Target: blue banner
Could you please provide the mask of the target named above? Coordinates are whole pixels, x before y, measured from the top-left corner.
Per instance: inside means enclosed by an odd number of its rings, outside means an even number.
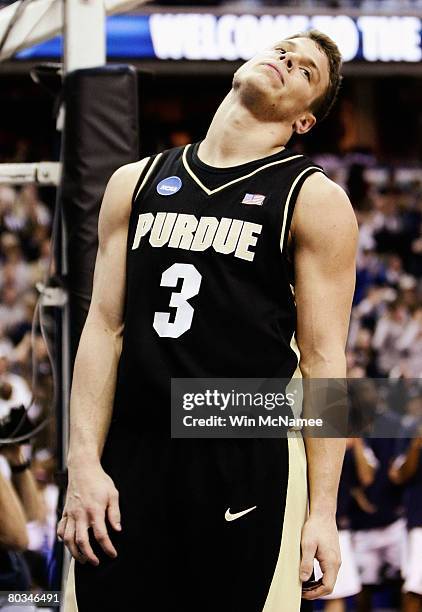
[[[122,59],[196,60],[207,61],[217,60],[236,61],[247,60],[267,46],[292,34],[312,28],[318,28],[333,38],[339,46],[345,61],[388,62],[420,62],[422,58],[421,35],[421,19],[411,16],[363,16],[356,18],[345,15],[279,15],[227,14],[218,16],[210,13],[184,13],[171,12],[146,15],[121,15],[109,17],[107,21],[107,54],[109,59],[117,58]],[[56,38],[21,52],[15,56],[19,59],[48,58],[60,58],[62,50],[62,37]]]

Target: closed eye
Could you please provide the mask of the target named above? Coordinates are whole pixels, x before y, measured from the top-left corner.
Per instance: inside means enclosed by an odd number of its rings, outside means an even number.
[[[311,75],[310,71],[305,68],[302,68],[302,71],[303,73],[309,82],[311,79]]]

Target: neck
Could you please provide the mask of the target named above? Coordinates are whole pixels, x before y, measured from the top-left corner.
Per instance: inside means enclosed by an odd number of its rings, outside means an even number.
[[[216,167],[225,167],[243,164],[253,160],[263,158],[281,151],[286,145],[292,134],[292,126],[278,122],[264,122],[260,120],[240,102],[232,89],[217,109],[205,138],[201,143],[198,153],[200,158],[203,162]]]

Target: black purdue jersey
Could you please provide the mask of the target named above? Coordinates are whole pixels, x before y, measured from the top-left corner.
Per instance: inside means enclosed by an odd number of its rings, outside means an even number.
[[[191,612],[299,612],[301,605],[300,538],[307,511],[306,455],[300,432],[290,432],[281,439],[171,439],[170,434],[170,377],[226,377],[291,378],[298,363],[293,341],[297,314],[292,290],[293,276],[286,257],[287,238],[296,198],[305,179],[321,169],[305,157],[285,149],[275,155],[231,168],[218,169],[203,164],[197,156],[198,144],[170,150],[150,158],[136,186],[128,231],[124,337],[117,378],[113,416],[100,463],[119,491],[122,531],[107,530],[119,555],[112,560],[90,534],[90,542],[101,563],[97,566],[72,562],[67,583],[65,612],[114,612],[118,609],[161,612],[171,609]]]
[[[199,143],[166,151],[150,159],[136,187],[129,225],[127,253],[127,284],[123,346],[119,369],[114,413],[116,417],[130,410],[129,419],[140,415],[146,427],[146,405],[169,406],[170,377],[222,377],[291,378],[297,366],[297,355],[292,345],[296,322],[292,272],[286,257],[287,238],[296,198],[305,179],[321,169],[304,156],[286,149],[268,157],[230,168],[214,168],[202,163],[197,154]]]

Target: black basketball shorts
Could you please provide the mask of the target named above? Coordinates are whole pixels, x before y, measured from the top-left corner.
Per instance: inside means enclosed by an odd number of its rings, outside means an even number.
[[[119,556],[113,560],[103,553],[90,533],[90,541],[100,561],[99,567],[71,561],[65,594],[65,612],[108,612],[122,610],[133,612],[263,612],[299,612],[301,603],[301,584],[299,578],[301,530],[307,514],[306,457],[301,433],[291,432],[286,439],[165,439],[140,433],[120,424],[111,427],[102,458],[103,467],[112,478],[119,492],[122,532],[116,532],[108,525],[109,533]]]

